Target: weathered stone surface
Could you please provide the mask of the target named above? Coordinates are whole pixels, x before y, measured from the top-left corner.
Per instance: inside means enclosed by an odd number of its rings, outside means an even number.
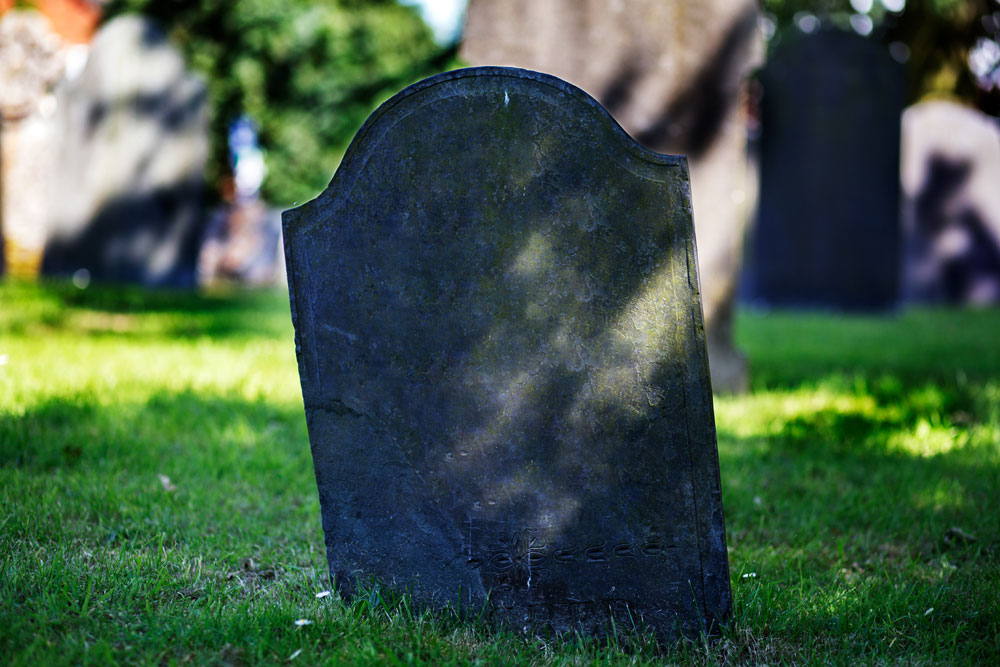
[[[931,101],[906,109],[903,118],[902,181],[904,196],[903,231],[905,238],[904,269],[904,298],[915,301],[983,304],[1000,302],[1000,121],[975,110],[945,101]]]
[[[804,306],[844,309],[879,309],[893,306],[898,301],[900,268],[899,191],[900,118],[903,106],[903,71],[881,44],[849,32],[829,30],[801,36],[778,47],[762,74],[761,197],[752,264],[755,298],[775,306]]]
[[[377,110],[357,135],[327,190],[314,201],[284,214],[283,226],[298,359],[332,576],[345,593],[372,580],[411,591],[418,603],[489,612],[514,627],[603,632],[613,617],[619,629],[642,623],[669,637],[677,628],[692,633],[728,613],[730,596],[714,424],[697,278],[687,169],[683,158],[652,153],[636,145],[590,96],[554,77],[516,69],[476,68],[439,75],[406,89]]]
[[[740,271],[745,224],[755,205],[754,175],[748,170],[744,84],[747,75],[760,63],[763,49],[757,27],[758,8],[753,0],[470,0],[461,53],[464,59],[473,65],[503,65],[543,71],[575,84],[599,100],[633,138],[654,151],[687,155],[690,165],[707,338],[713,385],[716,391],[741,391],[748,386],[748,373],[744,357],[733,347],[731,328],[733,303]]]
[[[62,140],[53,186],[58,195],[52,199],[42,272],[52,275],[67,275],[85,269],[93,279],[158,285],[193,286],[202,225],[201,198],[203,169],[208,149],[205,86],[188,72],[180,54],[151,22],[136,16],[122,16],[110,22],[99,31],[82,74],[59,91],[58,118]]]

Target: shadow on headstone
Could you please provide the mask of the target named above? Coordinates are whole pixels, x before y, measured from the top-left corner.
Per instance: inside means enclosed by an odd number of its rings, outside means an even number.
[[[188,73],[182,58],[153,24],[135,15],[115,19],[97,33],[85,70],[59,92],[59,117],[63,139],[53,189],[55,194],[41,271],[49,275],[71,275],[83,270],[94,280],[133,282],[153,286],[193,286],[202,221],[203,166],[208,152],[205,89],[201,82]]]
[[[904,296],[910,301],[979,304],[1000,302],[1000,123],[978,112],[949,102],[935,101],[913,106],[904,113],[903,187],[906,198],[903,219],[905,238]]]
[[[654,630],[661,638],[710,630],[729,612],[730,593],[711,393],[695,259],[688,176],[684,159],[639,148],[590,96],[554,77],[518,69],[476,68],[443,74],[410,87],[381,106],[359,132],[327,190],[317,200],[284,214],[284,233],[299,369],[320,496],[330,573],[348,596],[373,581],[410,592],[419,605],[452,606],[474,614],[481,611],[517,629],[606,634],[614,621],[618,628]]]
[[[692,191],[698,237],[698,253],[713,387],[718,391],[739,391],[748,388],[747,364],[732,342],[732,311],[740,268],[745,223],[755,204],[746,151],[746,120],[742,104],[746,76],[759,62],[762,49],[757,25],[758,9],[754,0],[546,0],[471,0],[461,56],[474,65],[505,65],[547,72],[582,88],[601,102],[630,135],[652,151],[687,155],[691,161]]]
[[[751,260],[752,299],[769,305],[860,310],[891,308],[898,302],[900,277],[899,180],[900,125],[903,101],[903,71],[881,44],[852,33],[824,29],[812,35],[801,35],[778,47],[762,73],[761,196]]]

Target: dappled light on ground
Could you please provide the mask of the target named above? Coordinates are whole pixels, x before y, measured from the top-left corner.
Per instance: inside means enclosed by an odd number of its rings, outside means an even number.
[[[993,344],[1000,318],[996,311],[920,311],[883,319],[743,312],[737,333],[752,362],[757,385],[747,397],[715,397],[734,604],[733,620],[712,648],[686,644],[664,655],[644,639],[604,648],[578,639],[527,640],[489,633],[483,625],[462,626],[452,616],[424,614],[378,591],[350,603],[315,593],[328,589],[315,485],[295,363],[286,296],[205,296],[0,285],[0,540],[0,653],[34,662],[81,662],[101,656],[128,661],[282,662],[300,648],[303,664],[328,658],[440,662],[658,662],[827,662],[836,654],[862,662],[989,662],[1000,654],[1000,529],[994,511],[1000,502],[1000,363]]]
[[[835,375],[831,380],[815,386],[786,390],[760,391],[750,396],[734,399],[723,397],[717,398],[716,409],[720,438],[772,438],[813,442],[832,437],[835,445],[852,449],[873,448],[925,457],[930,457],[966,447],[995,445],[1000,437],[995,418],[984,423],[974,422],[972,413],[963,409],[978,405],[984,409],[1000,400],[1000,382],[989,382],[965,387],[961,396],[947,396],[938,385],[925,385],[891,398],[881,395],[878,386],[868,389],[863,381],[853,384]]]

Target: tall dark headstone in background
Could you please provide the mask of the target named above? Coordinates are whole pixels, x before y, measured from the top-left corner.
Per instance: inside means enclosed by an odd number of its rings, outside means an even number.
[[[976,110],[945,101],[930,101],[907,108],[903,118],[903,157],[902,180],[904,195],[903,224],[904,242],[904,297],[910,301],[983,304],[1000,302],[1000,121]]]
[[[799,35],[777,49],[762,72],[761,194],[751,270],[753,297],[774,306],[803,306],[845,309],[879,309],[893,306],[898,300],[900,267],[899,184],[900,121],[904,100],[902,70],[880,43],[846,32],[827,30],[810,35]]]
[[[52,184],[53,196],[41,272],[51,275],[70,275],[85,269],[93,279],[142,283],[154,286],[193,286],[198,246],[202,229],[201,198],[204,165],[208,150],[205,86],[187,71],[182,56],[150,21],[136,16],[124,16],[111,21],[97,33],[83,73],[58,92],[58,119],[62,142]]]
[[[321,502],[329,566],[338,586],[347,594],[373,580],[411,592],[419,605],[458,605],[475,613],[483,609],[516,628],[595,632],[637,624],[669,637],[678,630],[694,634],[729,613],[730,593],[713,413],[697,277],[687,168],[683,158],[652,153],[635,144],[592,98],[555,77],[516,69],[480,68],[445,73],[412,86],[382,105],[359,131],[327,190],[316,200],[284,214],[284,235],[299,369]]]
[[[744,359],[733,347],[731,330],[733,301],[740,269],[745,221],[753,207],[755,188],[748,177],[745,115],[742,103],[746,75],[759,64],[762,48],[757,26],[758,9],[755,0],[470,0],[461,54],[470,64],[515,66],[547,72],[573,83],[598,99],[625,129],[643,145],[655,151],[687,155],[691,165],[693,202],[698,238],[698,252],[712,380],[717,392],[746,389],[749,377]]]

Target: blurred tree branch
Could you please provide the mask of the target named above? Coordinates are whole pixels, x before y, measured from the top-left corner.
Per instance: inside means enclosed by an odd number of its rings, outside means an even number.
[[[762,5],[769,18],[776,24],[778,35],[774,41],[780,42],[782,33],[793,29],[805,14],[814,15],[822,21],[849,29],[851,17],[862,13],[872,20],[872,37],[886,44],[905,45],[908,93],[911,102],[930,96],[943,96],[959,99],[993,115],[1000,115],[1000,89],[999,62],[993,62],[985,76],[977,76],[970,66],[970,56],[976,48],[1000,43],[1000,4],[994,0],[846,0],[762,0]]]

